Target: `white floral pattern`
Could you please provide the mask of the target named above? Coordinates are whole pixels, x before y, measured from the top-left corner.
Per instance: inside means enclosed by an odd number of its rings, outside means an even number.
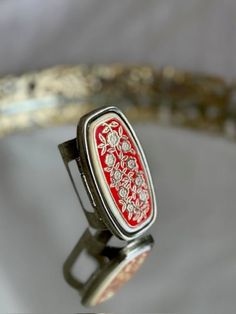
[[[116,158],[115,158],[114,154],[107,154],[105,160],[105,162],[108,167],[112,167],[115,163]]]
[[[148,188],[145,176],[137,157],[136,152],[121,124],[113,119],[102,124],[102,128],[98,135],[99,139],[98,146],[100,157],[103,158],[105,163],[104,172],[109,173],[110,185],[110,189],[114,188],[117,192],[118,198],[118,203],[120,204],[122,213],[128,212],[127,213],[128,220],[139,223],[147,218],[147,215],[150,210],[150,204]]]

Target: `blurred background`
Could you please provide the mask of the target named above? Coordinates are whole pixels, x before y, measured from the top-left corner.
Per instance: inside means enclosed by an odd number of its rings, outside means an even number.
[[[99,312],[211,313],[234,312],[236,307],[236,231],[235,227],[236,215],[235,207],[236,201],[236,151],[235,144],[222,139],[182,130],[138,123],[135,128],[147,154],[158,196],[159,212],[159,222],[151,228],[156,241],[153,253],[135,278],[120,291],[115,298],[94,309]],[[236,2],[232,0],[160,0],[98,0],[52,0],[48,1],[30,0],[0,1],[0,75],[15,74],[61,64],[122,62],[131,64],[142,63],[163,66],[169,64],[184,70],[198,71],[223,76],[229,81],[236,77]],[[0,140],[0,313],[92,312],[81,306],[78,294],[67,285],[62,276],[62,265],[85,228],[85,220],[78,204],[57,149],[57,144],[75,136],[75,126],[15,135]]]

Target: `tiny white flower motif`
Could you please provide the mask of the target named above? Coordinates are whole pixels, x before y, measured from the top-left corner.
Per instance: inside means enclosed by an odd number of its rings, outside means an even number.
[[[114,130],[112,131],[108,134],[107,139],[108,144],[112,147],[116,147],[119,144],[120,138],[117,132],[118,131],[114,131]]]
[[[127,167],[132,170],[133,169],[137,167],[137,162],[135,158],[130,157],[127,161]]]
[[[138,186],[141,186],[144,182],[143,176],[139,174],[136,178],[135,180],[135,184]]]
[[[124,152],[128,152],[131,148],[131,145],[129,141],[123,141],[121,145],[121,147]]]
[[[105,158],[105,162],[107,166],[112,167],[115,163],[115,156],[112,154],[107,154]]]
[[[131,220],[135,211],[135,207],[133,203],[129,203],[126,205],[126,209],[128,212],[128,219]]]
[[[126,188],[122,187],[119,189],[119,193],[120,197],[124,198],[127,197],[128,193],[128,190]]]
[[[126,209],[130,212],[133,212],[134,210],[134,205],[132,203],[128,203],[126,208],[128,208]]]
[[[114,172],[113,178],[114,176],[114,180],[119,181],[121,180],[122,176],[122,175],[121,171],[117,170]]]
[[[139,194],[139,196],[140,200],[144,202],[147,201],[148,197],[148,194],[146,190],[141,190]]]

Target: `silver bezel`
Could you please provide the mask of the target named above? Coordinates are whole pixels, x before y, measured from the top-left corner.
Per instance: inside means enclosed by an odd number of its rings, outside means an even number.
[[[77,144],[80,156],[80,168],[86,182],[86,187],[89,193],[93,197],[92,205],[111,232],[120,238],[126,240],[130,240],[139,236],[145,232],[151,225],[155,221],[157,213],[155,195],[152,180],[147,162],[143,150],[135,133],[129,122],[120,110],[115,107],[106,107],[92,112],[81,118],[78,125],[77,132]],[[127,226],[125,229],[121,226],[109,208],[105,197],[99,185],[91,157],[89,146],[89,140],[88,133],[91,123],[107,113],[114,113],[119,116],[126,126],[134,140],[139,150],[147,175],[150,187],[153,207],[153,212],[149,222],[140,229],[132,232],[133,229]]]

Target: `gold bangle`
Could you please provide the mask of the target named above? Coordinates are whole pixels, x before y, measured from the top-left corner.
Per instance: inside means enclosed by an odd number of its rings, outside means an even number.
[[[142,120],[146,119],[170,125],[190,128],[226,137],[235,140],[236,136],[236,92],[235,83],[228,84],[221,78],[179,71],[170,66],[158,70],[148,66],[129,66],[112,64],[114,65],[97,65],[91,66],[85,65],[71,66],[61,66],[18,76],[8,76],[0,80],[0,136],[5,136],[12,133],[29,130],[35,128],[41,128],[65,124],[76,123],[79,117],[91,110],[102,106],[116,104],[131,121]]]

